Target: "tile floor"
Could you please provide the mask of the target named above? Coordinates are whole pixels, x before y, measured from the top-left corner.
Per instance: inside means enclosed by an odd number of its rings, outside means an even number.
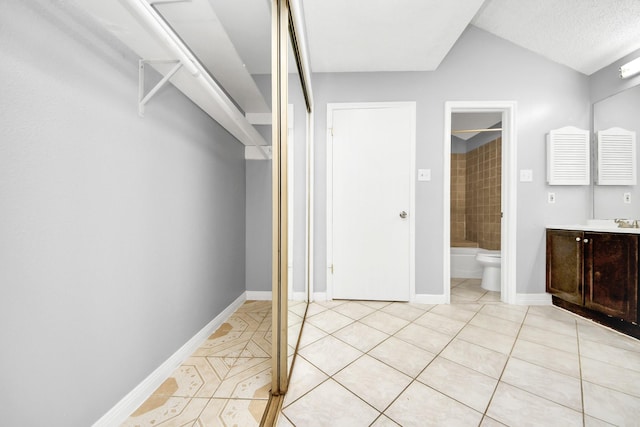
[[[552,306],[514,306],[500,303],[498,294],[480,290],[478,280],[453,280],[451,305],[426,305],[363,301],[335,301],[310,304],[290,385],[278,422],[279,426],[458,426],[640,426],[640,341],[616,333]]]
[[[122,426],[258,426],[268,401],[271,384],[271,301],[247,301],[164,382],[143,405],[138,408]]]

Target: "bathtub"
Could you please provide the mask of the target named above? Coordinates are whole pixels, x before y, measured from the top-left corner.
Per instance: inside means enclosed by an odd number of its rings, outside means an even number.
[[[451,278],[482,278],[483,268],[475,259],[476,255],[481,249],[474,247],[450,247],[450,262]]]

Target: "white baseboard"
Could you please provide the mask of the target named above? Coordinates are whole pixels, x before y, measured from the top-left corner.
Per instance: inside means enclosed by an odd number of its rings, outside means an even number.
[[[314,292],[313,295],[313,301],[327,301],[327,293],[325,292]]]
[[[527,294],[517,293],[516,295],[515,302],[516,305],[551,305],[552,301],[551,294],[545,293],[531,294]]]
[[[444,294],[416,294],[411,300],[412,303],[425,304],[446,304],[446,298]]]
[[[93,427],[110,427],[122,424],[171,374],[182,362],[192,355],[209,336],[214,332],[247,300],[246,293],[243,293],[217,316],[155,370],[137,386],[123,398],[109,411],[93,424]]]
[[[262,301],[267,300],[272,300],[272,292],[270,291],[247,291],[245,292],[246,296],[246,300],[258,300]]]
[[[306,301],[307,297],[307,293],[305,292],[294,292],[292,298],[293,301]]]

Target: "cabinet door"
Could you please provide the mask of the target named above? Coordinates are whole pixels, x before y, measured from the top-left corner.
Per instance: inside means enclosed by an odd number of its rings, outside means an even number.
[[[546,291],[566,301],[579,305],[583,305],[583,247],[582,242],[584,233],[580,231],[552,230],[547,230],[546,261]]]
[[[637,322],[638,262],[638,239],[636,235],[610,233],[585,233],[585,255],[586,259],[585,282],[585,306],[603,313],[632,322]]]

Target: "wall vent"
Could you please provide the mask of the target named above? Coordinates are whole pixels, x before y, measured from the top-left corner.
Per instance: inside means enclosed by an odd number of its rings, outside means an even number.
[[[547,135],[547,181],[549,185],[590,185],[590,152],[589,131],[570,126],[550,131]]]
[[[636,185],[637,181],[636,174],[636,132],[615,127],[609,129],[597,132],[597,179],[596,183],[599,185]]]

